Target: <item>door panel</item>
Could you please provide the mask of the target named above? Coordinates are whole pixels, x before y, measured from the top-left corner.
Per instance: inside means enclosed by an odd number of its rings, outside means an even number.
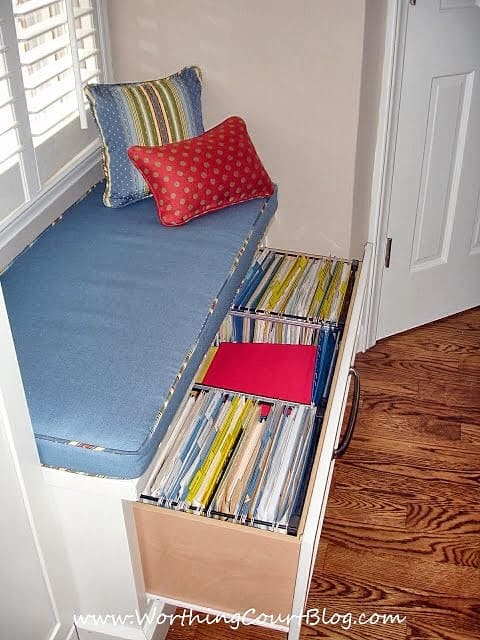
[[[387,235],[392,238],[390,267],[384,269],[381,294],[377,338],[393,334],[480,304],[480,253],[478,249],[480,178],[480,10],[476,3],[448,0],[422,0],[409,8],[389,219]]]
[[[418,270],[434,266],[447,261],[451,239],[460,177],[465,147],[465,136],[471,102],[472,74],[458,74],[433,78],[429,102],[426,141],[422,169],[421,185],[416,211],[416,221],[410,270]]]

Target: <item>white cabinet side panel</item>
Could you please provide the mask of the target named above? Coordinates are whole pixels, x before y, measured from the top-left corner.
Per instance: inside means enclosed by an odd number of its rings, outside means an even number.
[[[1,599],[0,612],[0,638],[14,637],[18,640],[45,639],[49,638],[53,632],[56,624],[56,617],[50,599],[27,512],[23,499],[3,422],[0,417],[0,463],[2,481],[0,487],[0,498],[2,505],[3,516],[2,531],[0,587]]]
[[[0,638],[14,638],[18,640],[64,640],[71,635],[73,620],[73,604],[75,597],[62,541],[58,534],[58,528],[44,482],[36,448],[2,292],[0,287],[0,465],[1,481],[0,497],[3,509],[0,557],[2,569],[0,573]]]

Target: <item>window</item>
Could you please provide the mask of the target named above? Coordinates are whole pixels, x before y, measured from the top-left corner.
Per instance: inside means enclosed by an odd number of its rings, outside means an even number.
[[[100,42],[100,17],[98,8],[99,0],[11,0],[7,5],[7,15],[0,20],[0,189],[2,204],[0,211],[0,229],[3,220],[44,190],[69,163],[97,142],[96,128],[89,122],[90,116],[82,88],[86,83],[102,81],[104,64]]]

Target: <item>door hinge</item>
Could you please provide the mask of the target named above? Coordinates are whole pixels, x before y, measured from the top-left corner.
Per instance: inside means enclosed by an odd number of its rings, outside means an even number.
[[[387,237],[386,247],[385,256],[385,260],[384,264],[386,268],[389,268],[390,264],[391,250],[392,243],[392,239],[391,237]]]
[[[412,6],[416,6],[416,0],[410,0],[410,5]]]

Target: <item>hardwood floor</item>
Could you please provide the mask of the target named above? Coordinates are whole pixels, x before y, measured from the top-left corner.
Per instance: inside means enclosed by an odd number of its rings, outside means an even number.
[[[382,341],[367,353],[358,355],[356,364],[362,379],[362,401],[354,437],[345,458],[337,461],[307,606],[311,610],[317,609],[328,622],[335,613],[345,616],[333,624],[303,625],[302,638],[317,638],[355,640],[474,640],[480,639],[480,308],[469,311]],[[283,638],[284,634],[254,627],[231,630],[225,624],[182,626],[175,623],[168,635],[168,640],[202,640],[206,638],[245,640]],[[361,614],[398,614],[405,619],[402,623],[351,625],[348,615],[357,616]]]

